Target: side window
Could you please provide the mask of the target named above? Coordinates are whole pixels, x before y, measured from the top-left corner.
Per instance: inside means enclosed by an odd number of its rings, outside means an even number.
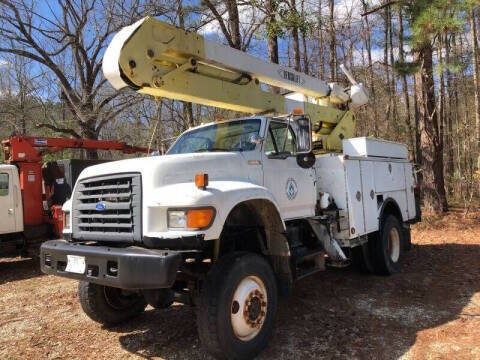
[[[275,122],[271,121],[270,124],[264,148],[264,152],[268,155],[278,153],[283,153],[288,152],[293,154],[296,148],[295,143],[295,139],[292,132],[291,128],[287,127],[287,123]]]
[[[9,175],[6,173],[0,173],[0,196],[7,196],[9,193]]]

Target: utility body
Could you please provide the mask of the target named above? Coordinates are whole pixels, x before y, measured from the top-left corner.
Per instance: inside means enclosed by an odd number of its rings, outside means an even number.
[[[78,179],[71,199],[63,206],[71,221],[64,226],[63,239],[43,243],[40,263],[44,272],[79,280],[79,297],[83,310],[95,321],[110,324],[129,319],[143,311],[147,303],[156,308],[166,308],[176,301],[198,307],[197,325],[202,343],[215,357],[250,359],[267,345],[274,323],[278,295],[289,295],[296,280],[327,268],[355,265],[364,271],[389,275],[398,271],[403,252],[410,248],[410,225],[420,219],[415,176],[405,145],[371,138],[353,138],[355,120],[354,109],[369,100],[365,89],[346,71],[352,85],[349,91],[277,65],[264,62],[150,18],[147,18],[118,32],[106,52],[103,64],[106,77],[116,89],[127,86],[142,93],[257,113],[248,117],[206,124],[188,130],[178,137],[165,156],[126,160],[93,166],[84,170]],[[264,91],[259,82],[302,93],[275,94]]]

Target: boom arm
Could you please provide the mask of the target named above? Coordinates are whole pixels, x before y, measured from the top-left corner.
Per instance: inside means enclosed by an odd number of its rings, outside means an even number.
[[[354,136],[355,122],[353,114],[348,107],[362,105],[368,100],[361,84],[353,84],[350,95],[337,85],[331,84],[277,64],[269,63],[245,53],[207,40],[195,33],[190,33],[152,18],[148,17],[126,27],[116,34],[106,51],[103,61],[103,70],[106,77],[117,90],[127,86],[140,93],[201,104],[250,113],[263,113],[290,114],[295,109],[299,108],[311,118],[318,138],[322,139],[322,145],[325,150],[341,150],[341,139]],[[291,92],[300,92],[302,96],[285,96],[264,91],[261,83],[283,88]]]
[[[1,142],[4,153],[4,159],[8,162],[40,162],[42,159],[42,149],[49,149],[50,153],[64,149],[71,148],[105,150],[114,150],[129,154],[139,152],[148,153],[148,148],[130,146],[123,142],[102,140],[80,139],[60,138],[42,137],[20,136],[13,136],[8,139]]]

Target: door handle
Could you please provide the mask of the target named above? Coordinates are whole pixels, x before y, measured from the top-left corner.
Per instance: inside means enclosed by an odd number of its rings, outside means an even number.
[[[13,215],[14,212],[13,209],[8,209],[8,213],[9,215]]]

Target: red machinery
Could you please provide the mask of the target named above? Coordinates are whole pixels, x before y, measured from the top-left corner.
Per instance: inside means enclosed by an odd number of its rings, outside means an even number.
[[[51,216],[47,215],[44,210],[43,205],[44,196],[43,192],[42,163],[42,158],[45,153],[50,153],[65,149],[115,150],[128,154],[140,152],[145,153],[149,152],[147,148],[131,146],[123,142],[99,140],[23,136],[12,136],[8,139],[2,141],[5,162],[18,166],[23,206],[23,215],[25,227],[30,226],[34,226],[48,223],[53,225],[55,233],[60,236],[63,226],[63,215],[61,211],[61,206],[55,205],[51,207]]]

